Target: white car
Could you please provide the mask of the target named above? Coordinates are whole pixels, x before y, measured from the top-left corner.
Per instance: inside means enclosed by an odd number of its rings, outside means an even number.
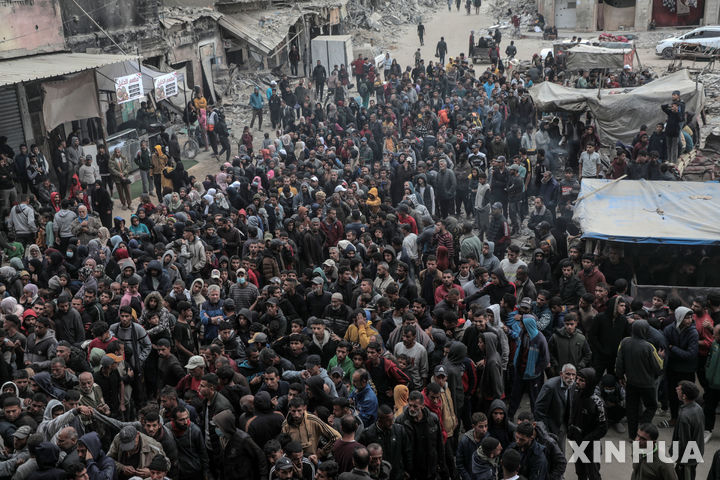
[[[701,45],[710,48],[720,48],[720,26],[704,26],[692,30],[679,36],[670,37],[660,41],[656,46],[656,54],[669,59],[674,57],[674,48],[679,44],[684,43]]]

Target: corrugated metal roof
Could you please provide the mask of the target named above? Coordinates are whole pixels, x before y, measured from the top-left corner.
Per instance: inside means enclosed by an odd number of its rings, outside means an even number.
[[[278,10],[244,12],[236,14],[225,14],[217,21],[221,26],[237,37],[256,47],[260,52],[267,55],[272,52],[287,36],[289,27],[295,24],[304,12],[297,9],[284,9]]]
[[[136,61],[138,57],[133,55],[88,54],[84,53],[55,53],[0,61],[0,87],[19,83],[65,75],[126,61]]]

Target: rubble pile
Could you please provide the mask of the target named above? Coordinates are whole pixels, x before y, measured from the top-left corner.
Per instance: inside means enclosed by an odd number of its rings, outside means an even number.
[[[497,24],[510,24],[511,17],[514,15],[519,15],[521,27],[528,27],[533,23],[536,17],[537,11],[536,3],[519,0],[490,0],[489,3],[491,15]],[[526,30],[526,28],[521,29]]]
[[[239,140],[242,133],[242,127],[249,124],[252,117],[252,110],[249,105],[250,95],[253,91],[253,87],[258,87],[263,95],[270,84],[270,82],[278,79],[268,70],[264,70],[251,72],[237,69],[231,63],[228,77],[229,81],[218,88],[222,92],[223,104],[223,108],[227,123],[231,128],[231,140]],[[269,122],[269,117],[264,121]]]
[[[703,83],[705,90],[705,123],[701,129],[701,136],[704,145],[707,138],[714,132],[716,138],[720,137],[720,72],[716,71],[712,72],[702,73],[698,75],[698,80]],[[720,147],[713,158],[718,162],[720,159]]]
[[[720,126],[720,72],[712,72],[702,73],[698,75],[698,80],[704,84],[706,100],[705,106],[705,110],[708,117],[713,117],[716,123],[716,126]],[[711,122],[709,118],[707,122]]]
[[[348,16],[347,21],[351,29],[365,29],[383,33],[391,37],[396,35],[398,25],[416,25],[421,19],[430,15],[437,7],[437,3],[432,0],[409,0],[405,2],[397,2],[377,0],[375,9],[371,5],[366,5],[360,0],[351,0],[347,5]]]

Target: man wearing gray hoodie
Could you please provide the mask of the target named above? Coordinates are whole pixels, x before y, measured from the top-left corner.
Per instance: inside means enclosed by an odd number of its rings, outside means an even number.
[[[638,425],[651,422],[657,408],[655,380],[662,373],[664,350],[657,350],[647,339],[651,328],[646,320],[635,320],[631,326],[632,336],[621,340],[616,359],[615,370],[616,378],[621,379],[625,378],[626,398],[626,413],[628,421],[628,436],[634,440],[637,434]]]
[[[77,217],[76,213],[70,210],[70,201],[64,198],[61,202],[60,210],[55,214],[53,222],[53,228],[55,236],[59,243],[57,249],[63,253],[66,251],[71,237],[73,237],[72,227],[74,221]]]

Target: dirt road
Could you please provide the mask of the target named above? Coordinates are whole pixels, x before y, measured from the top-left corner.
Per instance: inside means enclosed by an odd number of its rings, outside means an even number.
[[[435,60],[435,48],[442,35],[449,48],[448,57],[454,57],[463,51],[467,56],[469,44],[469,36],[471,31],[487,33],[488,27],[493,26],[495,17],[491,14],[489,2],[484,2],[479,15],[467,15],[462,7],[460,11],[448,12],[447,8],[442,8],[435,12],[429,12],[422,18],[426,28],[424,41],[425,45],[421,47],[414,25],[400,27],[395,45],[389,49],[391,56],[404,66],[413,64],[415,51],[420,47],[422,56],[426,63],[430,60]],[[512,39],[518,49],[517,59],[528,60],[542,49],[552,47],[552,41],[544,40],[537,34],[523,32],[524,38],[513,39],[509,28],[502,30],[501,55],[503,55],[506,47]],[[653,40],[659,34],[639,32],[640,42],[644,47],[637,50],[642,64],[652,66],[657,73],[667,68],[668,61],[654,55],[654,48],[649,48],[644,45],[653,45],[655,41],[643,41],[645,37]],[[588,33],[577,33],[570,31],[560,31],[560,38],[570,38],[574,35],[590,37]],[[476,71],[481,71],[486,67],[478,64]],[[617,32],[621,34],[629,32]]]

